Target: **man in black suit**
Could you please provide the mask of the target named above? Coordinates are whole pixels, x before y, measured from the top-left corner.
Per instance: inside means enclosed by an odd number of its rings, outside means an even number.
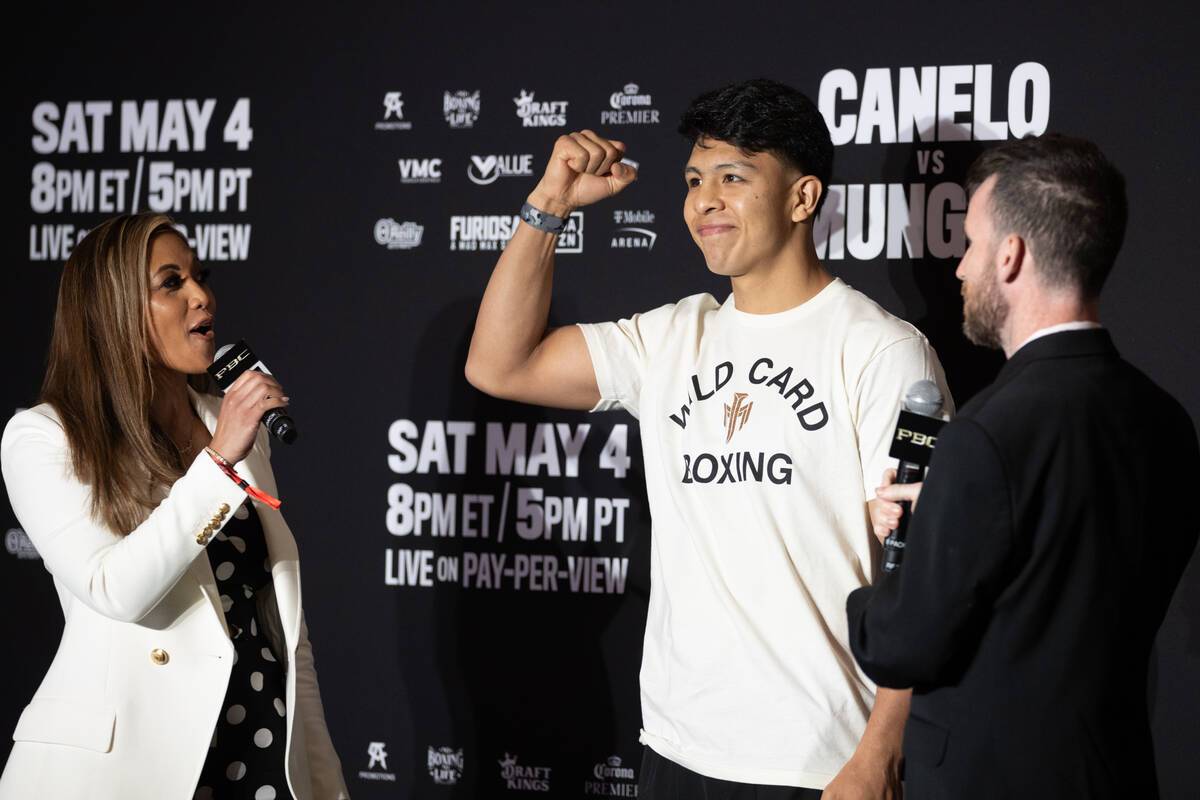
[[[1098,295],[1122,242],[1127,212],[1122,176],[1093,143],[1051,134],[1004,143],[981,154],[967,177],[971,196],[965,223],[968,246],[956,274],[962,282],[965,335],[978,344],[1003,348],[1008,359],[993,384],[974,397],[940,433],[924,485],[891,485],[879,491],[890,527],[895,527],[900,499],[920,500],[910,523],[902,567],[848,597],[851,649],[864,671],[882,687],[914,687],[903,743],[908,798],[933,798],[1157,798],[1147,703],[1147,664],[1156,633],[1200,530],[1185,504],[1200,482],[1200,458],[1194,426],[1181,405],[1119,356],[1109,335],[1098,323]]]

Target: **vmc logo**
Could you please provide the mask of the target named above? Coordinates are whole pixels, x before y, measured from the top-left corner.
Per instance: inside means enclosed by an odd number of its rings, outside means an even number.
[[[402,158],[397,160],[402,183],[409,184],[419,184],[440,183],[442,175],[442,158]]]

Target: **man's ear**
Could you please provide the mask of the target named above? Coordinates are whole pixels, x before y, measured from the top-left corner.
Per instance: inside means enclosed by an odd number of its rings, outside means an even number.
[[[823,194],[824,188],[820,179],[812,175],[802,175],[793,183],[790,197],[793,205],[791,218],[793,222],[803,222],[809,220],[815,215],[817,204]]]
[[[1028,251],[1023,238],[1015,234],[1009,234],[1002,241],[997,249],[995,267],[997,271],[997,278],[1000,283],[1013,283],[1021,276],[1022,272],[1029,269],[1031,265],[1027,261]]]

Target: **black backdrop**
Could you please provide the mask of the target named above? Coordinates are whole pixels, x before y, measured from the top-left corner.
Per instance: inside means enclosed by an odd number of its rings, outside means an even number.
[[[7,251],[1,275],[4,415],[36,402],[61,262],[80,231],[130,207],[169,209],[214,269],[219,343],[245,337],[288,387],[303,438],[274,455],[285,511],[303,552],[304,599],[331,729],[355,797],[629,796],[639,760],[637,677],[648,587],[648,522],[635,421],[625,415],[554,412],[488,399],[466,385],[461,373],[476,305],[507,228],[559,132],[587,127],[624,140],[642,175],[620,198],[586,210],[560,255],[552,319],[558,323],[616,318],[703,290],[724,299],[729,285],[707,273],[680,220],[686,145],[673,131],[680,109],[697,92],[759,74],[786,80],[822,102],[839,142],[821,246],[832,271],[923,329],[935,343],[960,406],[995,373],[1001,358],[964,342],[955,265],[961,249],[962,177],[972,157],[997,137],[1050,128],[1096,139],[1128,175],[1130,231],[1100,308],[1122,351],[1197,414],[1195,190],[1196,19],[1172,3],[1093,3],[1070,9],[1025,2],[966,9],[963,4],[724,5],[703,0],[688,4],[449,4],[132,6],[103,12],[42,4],[26,24],[6,26],[3,178]],[[1195,797],[1193,764],[1200,733],[1200,577],[1193,562],[1159,637],[1150,689],[1163,796]],[[51,584],[7,505],[0,504],[7,549],[0,560],[1,635],[6,647],[0,728],[13,725],[53,654],[62,623]]]

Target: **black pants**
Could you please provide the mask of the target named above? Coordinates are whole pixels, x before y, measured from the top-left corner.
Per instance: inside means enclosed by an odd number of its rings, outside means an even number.
[[[649,747],[644,747],[638,787],[638,800],[819,800],[823,790],[785,786],[740,783],[702,776],[661,756]]]

